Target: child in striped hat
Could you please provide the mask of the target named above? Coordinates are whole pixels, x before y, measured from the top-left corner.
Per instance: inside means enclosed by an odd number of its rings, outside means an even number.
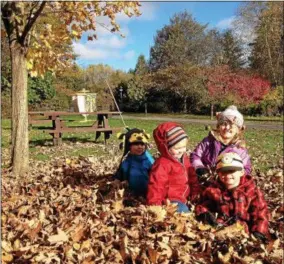
[[[176,203],[178,207],[177,212],[189,212],[189,209],[186,203],[189,197],[193,200],[199,195],[199,184],[194,170],[186,153],[186,148],[188,141],[188,137],[181,125],[173,122],[166,122],[159,125],[153,132],[154,139],[161,155],[154,163],[150,172],[150,175],[148,187],[147,201],[148,205],[164,205],[168,199],[172,203]]]

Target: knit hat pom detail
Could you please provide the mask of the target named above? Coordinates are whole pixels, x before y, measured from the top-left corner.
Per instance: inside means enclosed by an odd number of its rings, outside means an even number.
[[[240,128],[242,128],[244,123],[244,119],[242,114],[240,113],[235,105],[230,105],[232,106],[227,107],[224,111],[218,114],[217,119],[219,124],[227,120],[231,121],[232,123],[236,125]]]

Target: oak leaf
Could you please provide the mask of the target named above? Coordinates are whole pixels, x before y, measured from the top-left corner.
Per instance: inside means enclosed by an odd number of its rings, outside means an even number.
[[[147,248],[147,249],[149,256],[150,261],[155,264],[157,262],[158,252],[154,249],[150,247]]]
[[[1,260],[5,263],[8,263],[13,261],[13,255],[10,254],[5,252],[2,252]]]
[[[83,224],[82,224],[77,227],[76,228],[73,234],[72,235],[72,239],[74,242],[78,242],[81,241],[85,234],[86,229],[85,228]]]
[[[68,237],[66,233],[59,228],[57,230],[58,235],[57,233],[57,235],[53,235],[48,238],[48,241],[53,244],[53,243],[66,242],[67,242],[69,238]]]
[[[167,214],[166,210],[161,206],[160,206],[153,205],[148,207],[148,211],[154,214],[154,221],[156,222],[160,222],[164,221],[165,218]]]

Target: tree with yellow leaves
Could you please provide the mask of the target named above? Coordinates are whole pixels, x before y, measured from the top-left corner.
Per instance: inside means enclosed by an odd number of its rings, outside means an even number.
[[[91,2],[87,1],[79,2],[71,1],[63,2],[31,1],[27,2],[5,1],[1,1],[1,15],[4,25],[5,32],[1,32],[1,34],[6,33],[9,40],[12,74],[12,137],[11,162],[14,176],[20,176],[27,172],[29,167],[28,113],[27,84],[28,73],[32,76],[42,76],[47,70],[55,72],[70,64],[72,58],[71,54],[65,53],[60,53],[56,47],[73,40],[79,40],[84,32],[91,32],[88,37],[89,41],[97,38],[95,32],[98,25],[97,18],[101,16],[107,16],[110,20],[112,28],[108,29],[112,32],[118,32],[120,28],[115,19],[117,13],[123,13],[128,16],[139,15],[139,2]],[[60,26],[54,26],[47,21],[43,27],[36,29],[37,24],[40,18],[43,18],[52,12],[62,22]]]

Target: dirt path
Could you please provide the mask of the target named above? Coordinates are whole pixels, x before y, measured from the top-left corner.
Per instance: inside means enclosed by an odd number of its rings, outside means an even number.
[[[216,121],[214,120],[193,119],[183,118],[163,117],[153,116],[143,117],[127,115],[123,115],[123,118],[127,120],[127,119],[146,120],[170,121],[173,121],[185,123],[192,123],[208,125],[213,126],[216,124]],[[283,130],[283,124],[279,123],[271,122],[252,122],[246,121],[245,124],[247,129],[254,129],[275,130]],[[119,116],[115,116],[112,118],[120,118]]]

